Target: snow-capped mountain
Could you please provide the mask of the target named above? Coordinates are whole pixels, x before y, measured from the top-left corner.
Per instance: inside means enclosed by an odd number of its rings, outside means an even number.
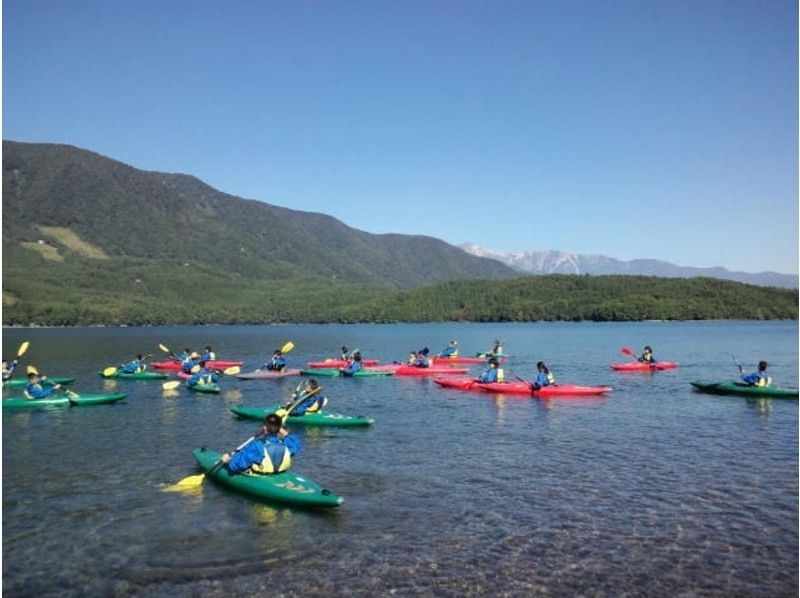
[[[466,252],[473,255],[497,260],[523,273],[536,275],[549,274],[638,275],[655,276],[673,278],[710,277],[769,287],[798,288],[798,276],[771,272],[750,273],[730,271],[721,267],[713,267],[707,268],[680,266],[664,261],[649,259],[639,259],[624,261],[600,255],[573,254],[561,251],[544,251],[502,252],[484,248],[472,243],[464,243],[458,246]]]

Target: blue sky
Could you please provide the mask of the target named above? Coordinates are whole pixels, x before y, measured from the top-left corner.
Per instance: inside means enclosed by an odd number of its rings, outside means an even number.
[[[292,208],[331,214],[351,226],[374,233],[428,234],[455,244],[467,241],[502,251],[554,249],[626,259],[653,258],[690,266],[718,266],[747,271],[798,272],[798,3],[784,0],[574,1],[209,1],[6,0],[3,4],[3,139],[74,144],[146,170],[189,173],[225,192]]]

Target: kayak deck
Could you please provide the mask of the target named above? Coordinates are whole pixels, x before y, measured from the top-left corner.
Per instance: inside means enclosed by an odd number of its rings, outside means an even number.
[[[289,416],[285,421],[287,425],[333,426],[336,427],[355,427],[368,426],[375,422],[373,419],[363,416],[351,416],[324,411],[319,412],[307,413],[300,416]],[[242,406],[229,409],[240,418],[261,421],[268,415],[277,411],[281,407],[277,405],[275,406],[266,408]]]
[[[343,498],[322,487],[318,484],[291,471],[269,475],[258,475],[246,473],[232,474],[223,466],[216,469],[213,473],[208,473],[217,463],[222,454],[201,448],[193,450],[193,455],[199,465],[215,482],[244,494],[260,499],[288,504],[311,507],[338,507],[344,502]]]
[[[236,375],[236,379],[245,380],[272,379],[278,379],[289,376],[301,375],[301,369],[286,369],[282,371],[277,371],[264,369],[260,369],[249,372]]]
[[[121,372],[117,372],[107,375],[102,372],[98,372],[100,376],[107,379],[118,379],[141,380],[162,380],[168,378],[168,374],[157,372],[144,371],[144,372],[127,373]]]
[[[632,362],[616,363],[611,364],[611,368],[616,371],[645,372],[657,371],[676,368],[679,366],[679,362],[669,361],[658,361],[654,364],[635,361]]]
[[[530,384],[523,382],[502,382],[500,383],[477,383],[473,386],[484,391],[505,394],[527,395],[542,398],[559,396],[560,397],[566,397],[599,396],[612,391],[613,387],[603,386],[586,386],[570,384],[556,384],[543,387],[539,389],[533,390]]]
[[[115,403],[127,397],[127,394],[121,393],[69,395],[58,393],[42,399],[28,399],[24,397],[12,397],[2,400],[3,409],[45,409],[58,408],[72,406],[86,406]]]
[[[65,385],[73,383],[76,379],[73,377],[48,377],[41,381],[43,386],[53,386],[57,384]],[[28,383],[27,379],[11,379],[2,383],[3,388],[24,388]]]
[[[733,381],[701,381],[690,382],[692,386],[699,391],[710,394],[723,395],[731,395],[751,397],[797,399],[799,393],[798,389],[792,389],[769,386],[758,386],[748,385],[743,382]]]

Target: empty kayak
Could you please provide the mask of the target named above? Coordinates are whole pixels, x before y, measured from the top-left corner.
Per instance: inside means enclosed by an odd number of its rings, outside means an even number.
[[[66,385],[75,381],[75,377],[49,377],[42,380],[41,384],[44,386],[53,386],[56,384]],[[27,379],[14,379],[3,382],[3,388],[20,388],[25,387],[28,383]]]
[[[85,394],[69,396],[61,393],[58,393],[43,399],[28,399],[24,397],[14,397],[2,400],[3,405],[3,409],[44,409],[72,406],[85,406],[114,403],[123,399],[128,395],[121,393],[99,394]]]
[[[367,426],[373,424],[373,420],[364,416],[351,416],[323,411],[322,412],[308,413],[298,416],[291,416],[285,420],[287,425],[335,426],[338,427]],[[231,408],[231,411],[240,418],[261,421],[268,415],[277,411],[281,407],[276,405],[268,408],[250,407],[244,406]]]
[[[126,379],[133,380],[159,380],[168,378],[168,374],[157,372],[147,371],[131,373],[117,372],[107,375],[102,372],[99,372],[100,376],[104,378]]]
[[[243,365],[243,361],[215,360],[211,361],[206,361],[206,367],[214,369],[225,369],[230,367]],[[180,362],[176,360],[168,360],[170,361],[152,362],[149,363],[150,367],[157,369],[174,370],[180,370],[181,368]]]
[[[523,382],[498,382],[496,383],[476,383],[473,387],[489,392],[493,392],[505,394],[513,394],[530,395],[535,397],[576,396],[591,396],[604,394],[612,391],[613,387],[601,386],[585,386],[570,384],[557,384],[546,386],[537,390],[533,390],[530,384]]]
[[[223,466],[210,473],[220,459],[222,454],[200,448],[193,451],[194,458],[211,479],[227,487],[237,491],[260,499],[302,506],[315,507],[337,507],[343,503],[343,498],[323,488],[316,483],[291,471],[268,475],[261,475],[246,473],[232,474]]]
[[[695,381],[690,384],[701,392],[723,395],[732,395],[753,397],[798,399],[798,389],[793,389],[770,386],[756,386],[748,385],[742,382],[734,381]]]
[[[307,363],[307,367],[313,369],[345,368],[349,365],[349,361],[338,359],[326,359],[326,360]],[[361,362],[363,366],[371,366],[379,364],[379,360],[373,359],[362,359]]]
[[[350,376],[344,376],[341,369],[325,368],[327,369],[307,369],[301,370],[301,374],[310,376],[323,377],[335,377],[339,376],[346,377],[364,377],[389,376],[394,373],[390,370],[383,370],[363,369]]]
[[[431,376],[455,374],[462,374],[467,372],[469,368],[435,367],[424,368],[405,365],[396,369],[394,373],[397,376]]]
[[[658,361],[653,364],[643,362],[633,361],[634,362],[617,363],[611,364],[611,368],[617,371],[648,371],[663,370],[676,368],[679,366],[679,362],[667,361]]]
[[[288,368],[282,371],[269,370],[265,369],[260,369],[250,372],[236,375],[237,379],[246,380],[273,379],[277,379],[289,376],[294,376],[302,374],[300,369],[288,369]]]
[[[434,378],[433,381],[444,388],[449,388],[461,390],[470,390],[478,382],[473,378],[466,378],[462,377],[448,378],[443,377],[441,378]]]

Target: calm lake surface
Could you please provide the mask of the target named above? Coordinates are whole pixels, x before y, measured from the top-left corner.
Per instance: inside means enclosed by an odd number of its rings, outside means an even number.
[[[592,595],[698,595],[797,596],[798,586],[798,401],[720,397],[693,393],[690,380],[736,378],[732,353],[752,372],[758,359],[767,359],[775,385],[798,387],[798,322],[649,323],[361,325],[42,329],[3,329],[3,356],[12,356],[23,339],[33,343],[22,361],[50,374],[77,376],[73,389],[82,392],[122,391],[129,395],[121,404],[37,412],[3,412],[3,591],[6,596],[243,595],[261,591],[290,595]],[[260,366],[275,348],[292,339],[289,366],[334,356],[342,344],[385,362],[404,359],[409,351],[427,345],[435,352],[457,338],[463,356],[487,349],[499,337],[512,357],[504,369],[530,379],[536,360],[546,360],[559,382],[614,386],[606,398],[540,400],[441,389],[430,380],[405,378],[321,379],[331,411],[372,416],[377,422],[369,429],[294,428],[304,446],[292,468],[346,498],[340,510],[320,512],[259,503],[206,481],[198,493],[164,493],[163,487],[196,472],[191,449],[232,450],[256,431],[257,423],[234,419],[228,408],[239,405],[267,406],[287,399],[300,378],[258,382],[224,378],[221,396],[163,393],[160,382],[103,381],[97,371],[148,351],[160,359],[159,342],[175,350],[211,344],[220,358],[245,360],[244,371]],[[658,359],[680,361],[680,369],[650,374],[615,374],[608,364],[625,360],[621,346],[639,351],[649,343]]]

